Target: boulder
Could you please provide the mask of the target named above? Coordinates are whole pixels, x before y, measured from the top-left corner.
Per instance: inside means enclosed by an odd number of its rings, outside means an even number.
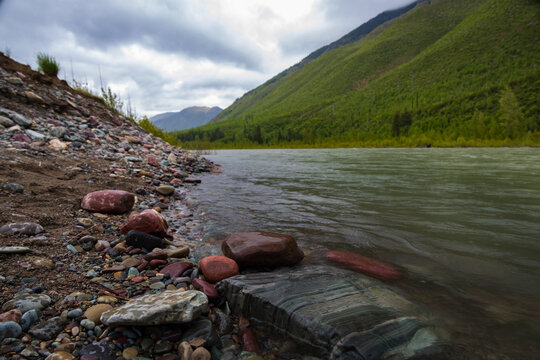
[[[219,295],[217,291],[213,285],[201,279],[197,278],[193,279],[192,283],[195,289],[202,291],[209,299],[216,299]]]
[[[160,293],[147,295],[128,301],[126,304],[108,311],[101,315],[101,322],[108,326],[119,326],[126,325],[139,326],[156,325],[188,323],[199,317],[203,313],[208,312],[208,298],[204,293],[195,290],[185,291],[166,290]]]
[[[160,237],[154,236],[140,231],[134,230],[130,230],[127,235],[126,240],[126,244],[133,247],[138,248],[144,248],[149,251],[151,251],[155,248],[162,248],[166,245]]]
[[[368,258],[358,254],[344,251],[329,251],[325,254],[325,258],[343,265],[344,266],[349,269],[363,273],[370,276],[384,280],[394,280],[399,279],[402,275],[400,271],[396,269],[391,265],[375,259]]]
[[[234,260],[227,257],[221,256],[211,256],[203,258],[199,263],[199,266],[203,274],[208,281],[214,283],[218,282],[224,279],[238,274],[239,270],[238,264]]]
[[[80,206],[85,210],[93,212],[118,214],[124,213],[132,209],[135,202],[135,195],[129,192],[121,190],[100,190],[87,194],[83,199]]]
[[[168,225],[165,219],[161,214],[156,211],[152,209],[148,209],[136,214],[132,214],[129,218],[127,222],[122,225],[120,229],[122,234],[127,234],[129,231],[134,230],[158,236],[163,236],[167,233]]]
[[[295,240],[292,236],[274,233],[256,231],[254,232],[240,232],[234,233],[227,237],[222,244],[222,250],[224,255],[236,261],[240,267],[261,266],[268,266],[272,267],[285,266],[291,266],[300,262],[304,256],[303,252],[299,249]]]
[[[180,277],[186,270],[193,268],[193,263],[189,262],[175,262],[171,264],[164,267],[160,272],[163,274],[167,274],[172,278]]]

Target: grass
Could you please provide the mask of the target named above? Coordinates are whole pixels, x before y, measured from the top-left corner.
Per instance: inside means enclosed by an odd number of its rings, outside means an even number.
[[[57,77],[60,67],[59,65],[53,57],[47,54],[40,52],[42,53],[38,53],[36,57],[37,57],[38,71],[50,76]]]
[[[175,134],[189,147],[203,144],[209,148],[225,147],[340,146],[421,146],[424,142],[436,146],[498,146],[539,145],[540,117],[540,3],[526,0],[434,0],[428,5],[417,7],[393,22],[380,27],[361,40],[330,51],[295,72],[250,91],[223,112],[227,120]],[[395,119],[405,112],[410,113],[410,120],[397,125]]]

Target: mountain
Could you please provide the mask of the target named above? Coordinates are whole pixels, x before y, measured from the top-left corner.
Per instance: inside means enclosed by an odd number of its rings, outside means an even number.
[[[184,109],[178,112],[169,112],[156,115],[150,118],[153,123],[160,128],[168,132],[173,131],[188,129],[206,124],[223,110],[219,107],[214,107],[192,106]]]
[[[533,0],[433,0],[417,2],[401,15],[379,25],[357,40],[321,52],[319,56],[290,71],[286,71],[241,97],[219,115],[216,122],[176,134],[185,146],[234,147],[281,146],[320,146],[531,145],[540,144],[540,100],[540,2]],[[207,145],[196,139],[208,139]]]

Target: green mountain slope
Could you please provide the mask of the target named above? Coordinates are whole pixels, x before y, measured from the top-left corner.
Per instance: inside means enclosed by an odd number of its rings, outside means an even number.
[[[248,94],[225,110],[228,120],[176,134],[188,146],[233,147],[274,146],[322,146],[463,145],[531,145],[540,143],[540,3],[532,0],[439,0],[423,3],[399,18],[380,26],[358,41],[329,51],[278,82]]]

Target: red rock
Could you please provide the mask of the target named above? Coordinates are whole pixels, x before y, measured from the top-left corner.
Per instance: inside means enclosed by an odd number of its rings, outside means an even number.
[[[89,211],[103,213],[113,213],[115,214],[124,213],[132,209],[135,202],[135,195],[129,192],[120,190],[100,190],[102,191],[97,191],[87,194],[83,199],[81,203],[82,208]]]
[[[198,290],[203,292],[209,299],[214,299],[218,297],[219,296],[217,291],[213,285],[203,280],[196,278],[192,281],[194,288]]]
[[[167,263],[167,261],[166,260],[158,259],[154,259],[149,262],[150,267],[154,268],[158,267],[162,265],[166,265]]]
[[[13,310],[10,310],[1,314],[0,315],[0,322],[14,321],[15,322],[19,323],[22,315],[21,311],[20,311],[16,309],[11,309]]]
[[[239,268],[236,262],[232,259],[222,256],[210,256],[204,258],[199,262],[199,266],[202,272],[206,279],[210,282],[215,283],[227,278],[238,274]]]
[[[146,260],[142,262],[137,268],[138,271],[140,272],[144,270],[149,264],[149,261],[146,261]]]
[[[140,276],[137,276],[133,278],[132,277],[131,282],[135,283],[139,283],[143,281],[144,281],[144,277]]]
[[[163,274],[169,274],[171,278],[178,277],[182,275],[185,271],[193,267],[193,263],[189,262],[175,262],[163,268],[160,272]]]
[[[14,134],[11,138],[12,141],[30,143],[28,144],[32,143],[32,142],[31,138],[26,135],[21,133]]]
[[[297,264],[303,259],[304,255],[302,251],[298,247],[296,242],[292,236],[280,234],[256,231],[257,232],[239,232],[231,234],[222,244],[222,250],[224,255],[236,261],[240,267],[259,266],[269,266],[273,267],[280,266],[289,266]]]
[[[167,233],[168,225],[165,219],[161,214],[156,211],[152,209],[147,209],[138,214],[132,214],[129,218],[127,222],[122,225],[120,229],[122,234],[127,234],[131,230],[135,230],[154,235],[159,236],[163,236]]]
[[[166,250],[160,249],[154,249],[153,251],[143,256],[143,259],[149,261],[156,259],[161,259],[163,260],[168,258],[168,253]]]
[[[160,167],[160,163],[159,162],[154,156],[148,154],[147,159],[148,164],[149,164],[156,167]]]
[[[344,251],[329,251],[325,254],[325,258],[335,262],[339,263],[352,270],[360,272],[370,276],[385,280],[392,280],[399,279],[402,275],[400,271],[396,269],[391,265],[378,260],[365,257],[361,255]]]
[[[240,336],[241,334],[242,346],[243,350],[246,351],[255,353],[260,354],[261,352],[259,347],[257,341],[255,334],[250,328],[247,328],[242,330]]]

